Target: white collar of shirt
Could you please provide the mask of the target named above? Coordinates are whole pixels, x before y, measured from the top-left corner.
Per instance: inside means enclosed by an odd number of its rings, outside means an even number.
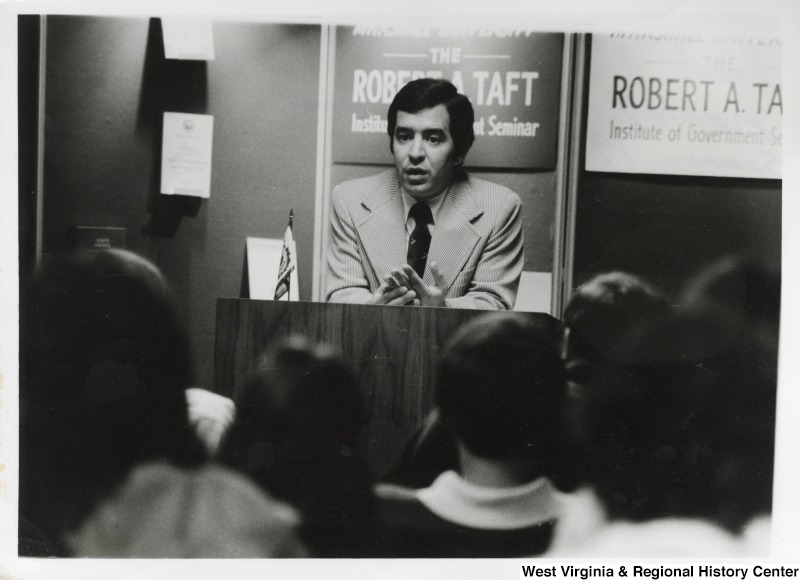
[[[406,223],[407,241],[416,226],[414,218],[409,215],[411,209],[418,201],[401,189],[400,191],[404,209],[404,213],[407,217]],[[449,188],[444,192],[438,195],[425,201],[429,206],[432,212],[433,222],[427,227],[432,236],[442,204]]]
[[[547,478],[541,477],[527,484],[506,488],[496,488],[480,486],[469,483],[453,471],[447,471],[440,475],[430,487],[416,491],[417,497],[428,509],[443,519],[462,525],[487,529],[516,529],[540,524],[557,518],[561,510],[559,494]]]

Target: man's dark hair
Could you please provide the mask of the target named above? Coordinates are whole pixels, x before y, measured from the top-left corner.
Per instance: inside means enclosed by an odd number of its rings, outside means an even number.
[[[549,456],[552,441],[559,431],[564,390],[563,374],[556,333],[535,325],[529,317],[518,313],[503,313],[479,317],[461,328],[446,347],[439,364],[436,396],[443,421],[473,454],[488,458],[505,458],[531,456]]]
[[[450,131],[455,147],[456,152],[463,160],[474,142],[474,110],[467,96],[459,93],[454,85],[447,80],[430,78],[422,78],[411,81],[398,91],[388,111],[388,134],[390,138],[390,149],[393,150],[393,141],[398,111],[414,114],[425,109],[432,108],[440,104],[446,107],[450,120]]]

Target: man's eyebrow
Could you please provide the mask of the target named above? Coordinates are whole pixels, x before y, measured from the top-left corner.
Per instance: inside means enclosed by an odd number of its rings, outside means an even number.
[[[395,134],[403,132],[411,133],[418,132],[424,135],[429,135],[434,134],[443,135],[447,134],[444,128],[437,127],[429,128],[424,128],[418,131],[413,128],[397,125],[395,128]]]

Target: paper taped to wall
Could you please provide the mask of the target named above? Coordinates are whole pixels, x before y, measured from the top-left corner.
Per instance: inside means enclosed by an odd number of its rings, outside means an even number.
[[[210,181],[212,156],[213,116],[171,112],[165,112],[163,122],[161,178],[161,193],[168,194],[190,195],[205,198],[210,198]]]
[[[161,21],[164,44],[165,58],[170,59],[193,60],[215,60],[212,23],[210,19],[179,17],[162,17]]]

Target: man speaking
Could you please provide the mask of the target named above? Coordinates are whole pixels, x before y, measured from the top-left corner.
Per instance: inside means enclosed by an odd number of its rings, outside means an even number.
[[[523,241],[519,196],[507,188],[475,178],[459,169],[474,140],[474,111],[467,97],[446,80],[425,78],[409,82],[396,95],[388,111],[388,133],[396,167],[377,175],[337,185],[332,194],[331,241],[328,254],[327,299],[332,302],[404,305],[503,310],[513,308],[523,265]]]

